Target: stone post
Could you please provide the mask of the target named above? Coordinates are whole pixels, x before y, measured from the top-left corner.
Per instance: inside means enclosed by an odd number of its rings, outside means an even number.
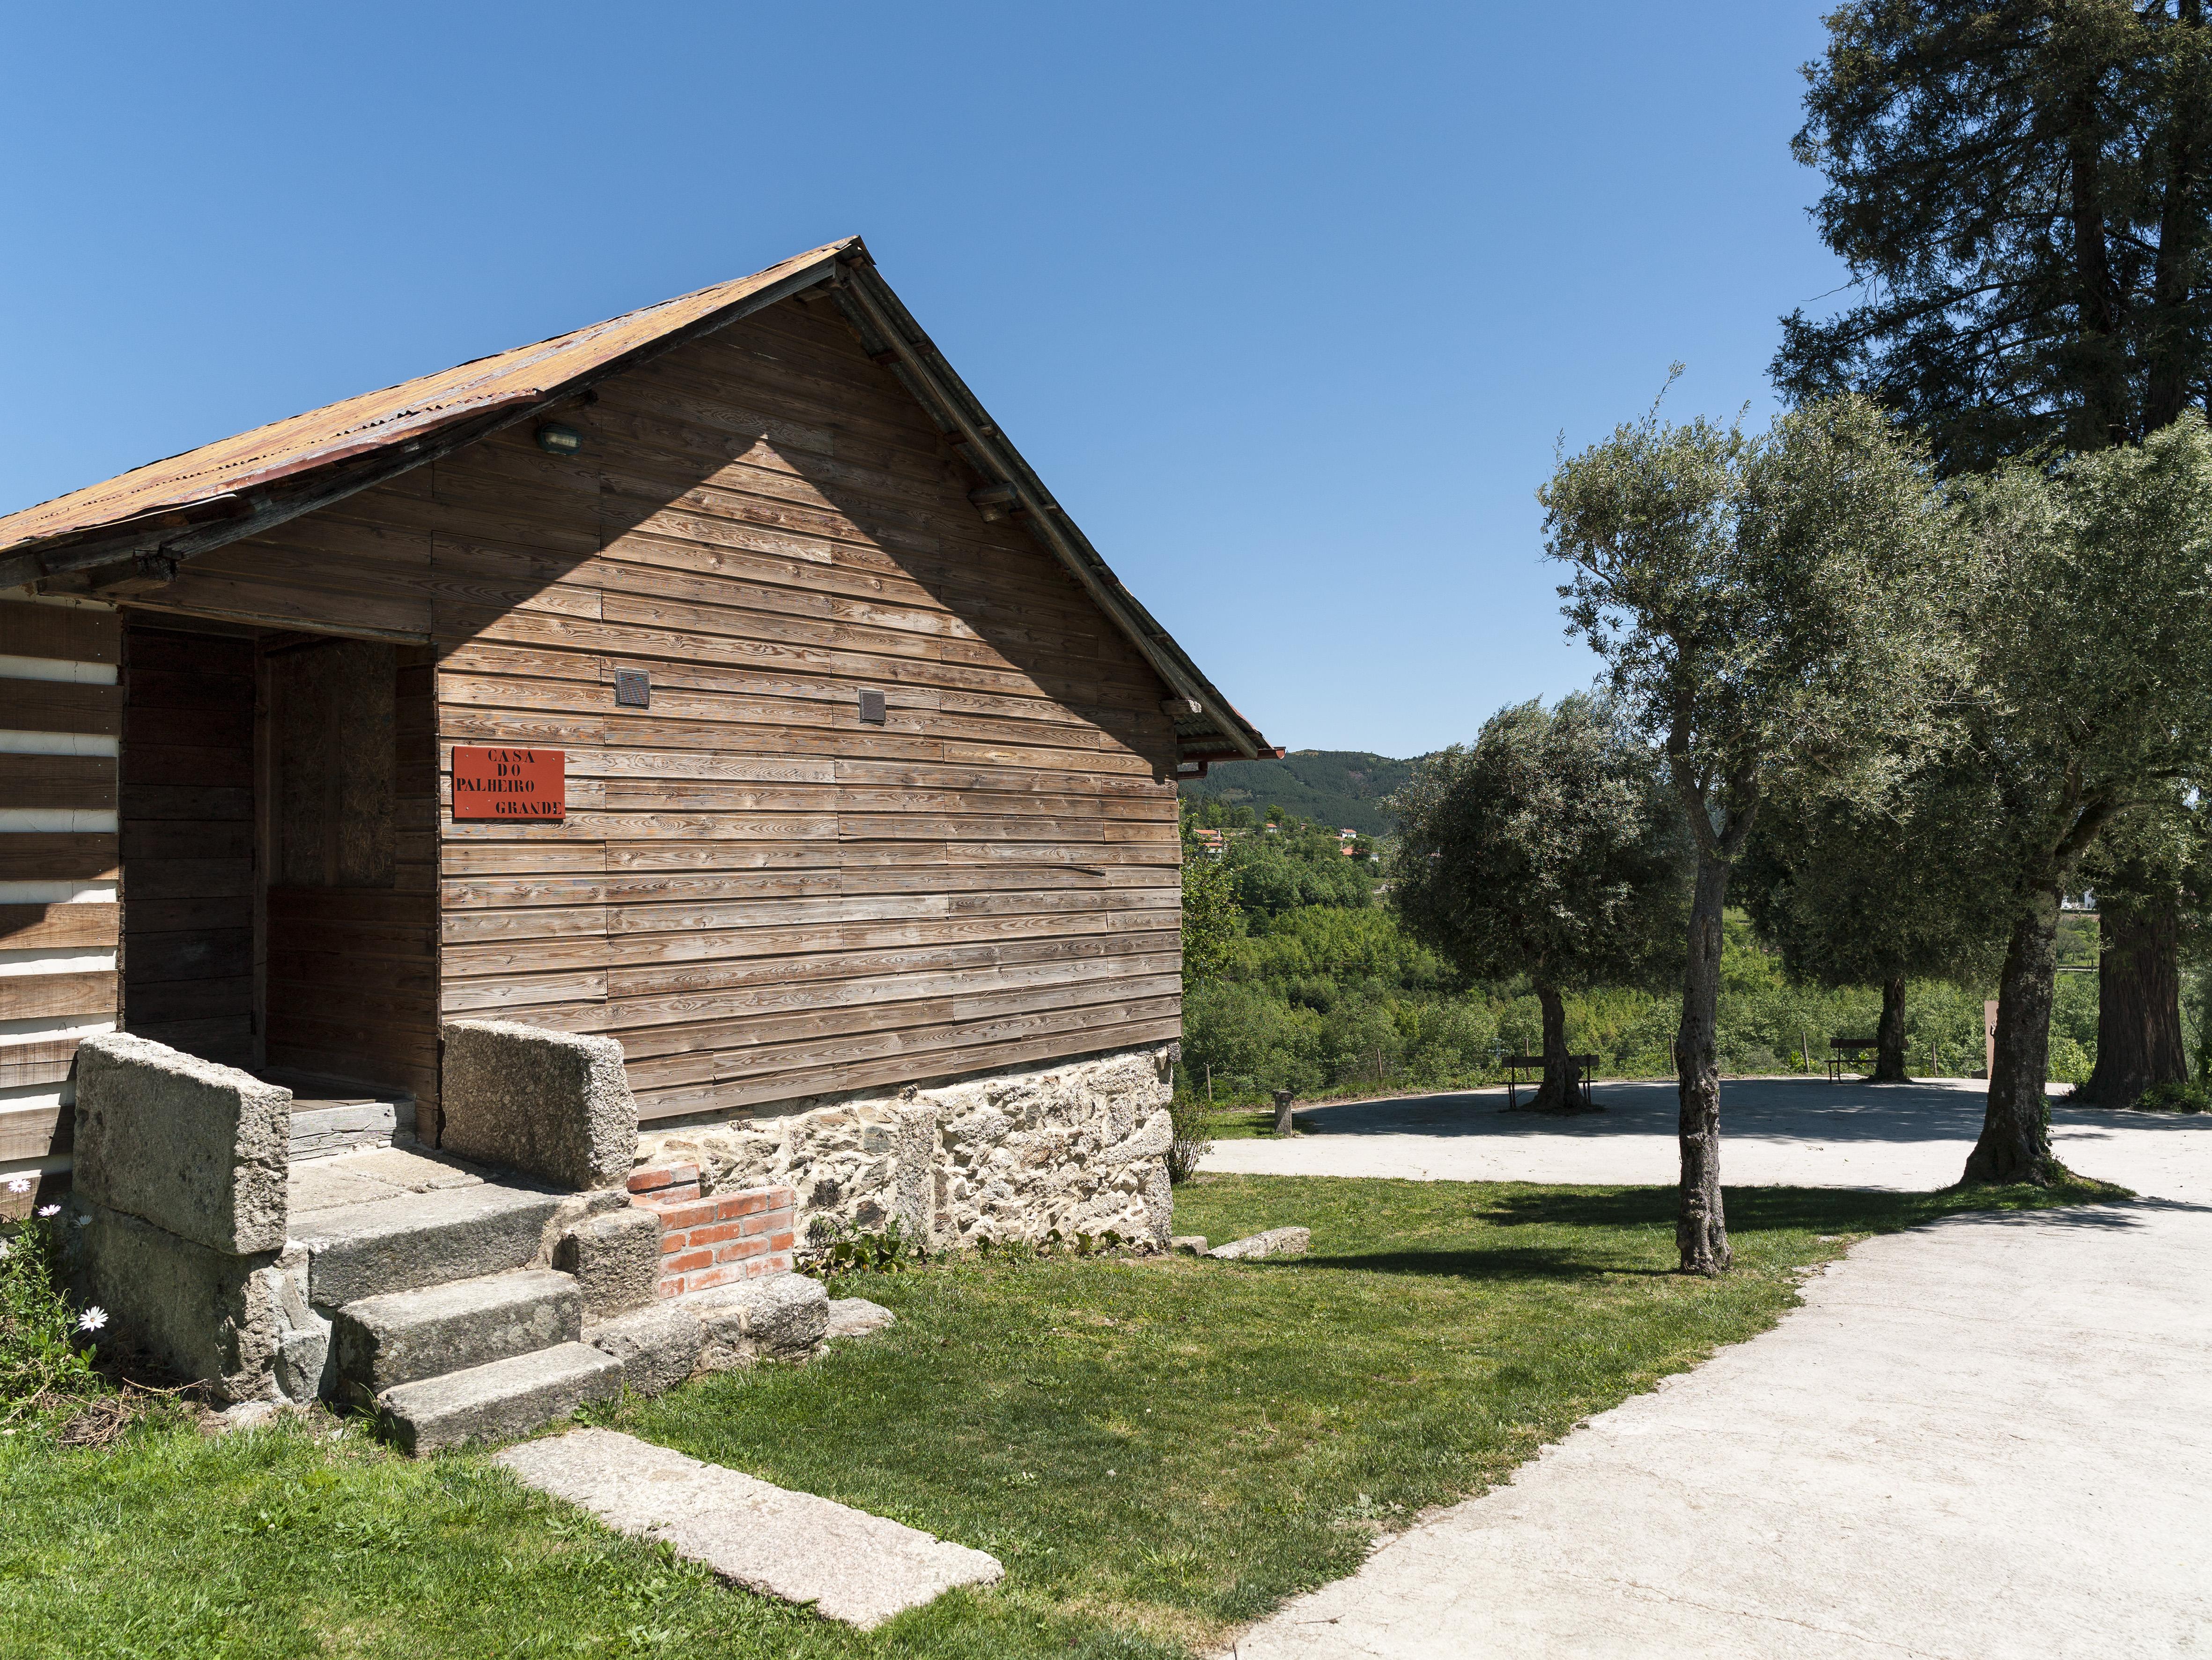
[[[290,1091],[243,1073],[124,1032],[87,1037],[78,1048],[72,1186],[78,1195],[213,1251],[234,1257],[281,1250],[286,1242]]]
[[[539,1028],[512,1022],[457,1018],[441,1027],[441,1149],[459,1157],[489,1164],[575,1191],[622,1186],[632,1169],[638,1143],[636,1102],[627,1083],[621,1046],[611,1038]]]
[[[1273,1093],[1276,1110],[1275,1133],[1286,1138],[1294,1133],[1293,1106],[1294,1091],[1285,1088],[1277,1090]]]
[[[287,1244],[290,1092],[246,1073],[126,1033],[88,1037],[77,1049],[73,1184],[82,1295],[109,1315],[102,1347],[137,1348],[184,1378],[207,1381],[218,1401],[261,1398],[276,1392],[284,1275],[277,1262]]]

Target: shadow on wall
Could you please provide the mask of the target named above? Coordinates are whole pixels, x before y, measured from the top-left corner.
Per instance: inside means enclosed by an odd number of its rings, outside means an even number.
[[[809,567],[805,588],[840,588],[851,596],[832,613],[870,635],[872,589],[885,629],[913,627],[896,591],[910,581],[968,630],[936,635],[933,652],[915,663],[951,666],[954,675],[917,677],[932,684],[886,685],[884,733],[1006,742],[1005,697],[951,689],[960,667],[1018,673],[1097,733],[1151,760],[1158,776],[1173,777],[1176,742],[1156,674],[1042,542],[1012,519],[988,522],[968,498],[978,477],[953,459],[919,404],[848,337],[831,331],[854,376],[883,383],[879,392],[855,397],[835,435],[825,415],[818,441],[836,458],[793,443],[800,423],[757,419],[732,429],[687,429],[690,460],[703,476],[691,489],[625,494],[611,487],[600,498],[603,537],[611,546],[660,512],[688,506],[693,495],[762,489],[760,476],[718,487],[716,474],[735,463],[785,476],[789,502],[780,516],[795,531],[854,544],[854,567]],[[775,337],[765,322],[734,326],[628,376],[640,393],[654,386],[657,368],[675,374],[714,362],[740,386],[751,372],[768,377],[757,389],[765,403],[779,372]],[[592,420],[622,440],[630,386],[611,384]],[[862,433],[892,410],[909,417],[896,441]],[[793,647],[788,667],[839,674],[814,649]],[[872,582],[864,567],[872,558],[897,581]],[[740,553],[732,576],[764,562]],[[823,327],[819,318],[792,319],[783,319],[811,330]],[[851,694],[833,681],[821,689],[839,700]],[[684,670],[671,666],[669,684],[683,684]]]

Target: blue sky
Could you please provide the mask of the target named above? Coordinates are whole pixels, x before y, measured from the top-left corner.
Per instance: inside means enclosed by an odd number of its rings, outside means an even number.
[[[10,21],[16,73],[0,112],[10,258],[0,265],[0,339],[10,393],[0,415],[0,510],[21,506],[264,421],[630,309],[857,230],[918,317],[1124,579],[1274,742],[1410,755],[1468,737],[1499,704],[1586,684],[1594,660],[1563,641],[1533,498],[1560,435],[1577,447],[1644,409],[1675,358],[1689,366],[1669,408],[1765,418],[1778,313],[1824,306],[1842,277],[1803,217],[1818,181],[1787,152],[1820,8],[1766,0],[1531,5],[589,5],[21,8]]]

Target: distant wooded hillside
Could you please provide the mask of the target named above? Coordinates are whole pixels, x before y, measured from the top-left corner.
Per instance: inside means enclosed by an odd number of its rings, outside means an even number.
[[[1216,799],[1263,812],[1271,804],[1327,827],[1353,829],[1370,836],[1391,834],[1396,825],[1379,802],[1407,781],[1417,762],[1353,751],[1293,751],[1282,760],[1215,763],[1205,779],[1182,782],[1180,791],[1188,797]]]

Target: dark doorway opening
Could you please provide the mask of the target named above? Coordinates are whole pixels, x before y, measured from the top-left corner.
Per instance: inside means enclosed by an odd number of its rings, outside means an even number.
[[[434,1109],[436,1051],[435,745],[428,649],[382,642],[164,618],[134,619],[126,631],[121,787],[125,1027],[197,1055],[248,1068],[292,1087],[302,1100],[392,1099]]]

